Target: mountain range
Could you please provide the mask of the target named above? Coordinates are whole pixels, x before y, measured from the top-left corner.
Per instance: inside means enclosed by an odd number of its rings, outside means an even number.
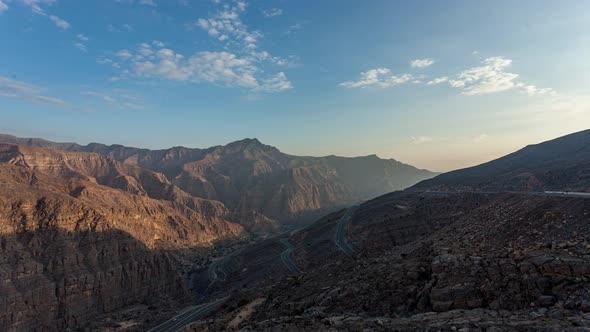
[[[249,246],[246,250],[235,253],[222,268],[230,274],[226,279],[227,288],[235,290],[223,305],[212,314],[191,324],[186,331],[432,331],[584,331],[590,329],[590,194],[588,184],[590,131],[584,131],[525,148],[500,159],[475,167],[443,174],[403,191],[393,192],[327,215],[301,230]],[[299,270],[289,268],[286,255]]]
[[[590,191],[590,130],[530,146],[483,165],[439,175],[394,161],[371,156],[354,158],[291,156],[251,138],[207,149],[175,148],[155,151],[114,145],[61,143],[7,136],[0,136],[0,280],[0,329],[10,331],[48,331],[84,328],[107,331],[132,323],[128,331],[146,330],[173,316],[177,308],[187,315],[193,313],[195,299],[228,299],[209,319],[192,325],[193,331],[239,329],[247,331],[300,330],[423,330],[435,325],[445,332],[471,326],[483,330],[566,330],[574,325],[590,328],[582,315],[590,311],[588,283],[590,279],[589,210],[590,198],[543,191]],[[259,238],[252,234],[273,232]]]
[[[327,157],[323,158],[290,156],[253,138],[206,149],[173,148],[159,151],[97,144],[83,146],[71,143],[55,143],[39,139],[22,139],[11,136],[0,136],[0,278],[4,281],[0,286],[0,330],[28,331],[32,330],[51,331],[77,328],[126,306],[142,303],[158,306],[158,315],[166,315],[166,308],[174,308],[193,299],[186,280],[186,267],[201,257],[207,257],[214,247],[223,247],[249,240],[253,232],[276,232],[284,225],[303,222],[314,216],[358,200],[409,186],[435,174],[392,160],[383,160],[374,156],[355,158]]]
[[[415,168],[392,159],[384,160],[374,155],[354,158],[332,156],[322,157],[303,157],[284,154],[274,147],[263,144],[256,139],[246,139],[223,146],[217,146],[205,149],[178,147],[162,150],[150,150],[114,145],[110,146],[94,143],[83,146],[75,143],[57,143],[35,138],[20,138],[8,135],[0,135],[0,142],[72,152],[95,153],[126,166],[130,166],[159,173],[159,177],[192,196],[221,202],[232,213],[231,218],[251,231],[262,232],[277,231],[281,225],[312,220],[316,217],[350,203],[367,199],[389,192],[406,188],[422,180],[432,177],[437,173]]]

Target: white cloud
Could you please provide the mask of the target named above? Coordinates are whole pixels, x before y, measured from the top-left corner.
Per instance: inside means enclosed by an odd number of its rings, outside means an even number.
[[[66,105],[70,105],[65,101],[58,98],[42,95],[39,94],[46,89],[28,83],[0,76],[0,97],[11,98],[41,103],[59,105],[65,106]]]
[[[519,75],[511,72],[507,71],[513,60],[500,56],[483,59],[481,66],[471,68],[463,71],[457,75],[455,79],[451,79],[447,82],[453,87],[462,89],[464,94],[471,95],[485,94],[499,92],[514,89],[518,89],[530,95],[536,95],[548,93],[553,93],[553,89],[547,88],[542,89],[532,85],[518,82]]]
[[[78,34],[77,37],[79,40],[84,41],[88,41],[89,39],[88,37],[82,34]]]
[[[31,101],[50,104],[61,105],[67,105],[68,103],[61,99],[57,98],[39,95],[34,95],[30,96],[24,96],[23,99],[29,100]]]
[[[53,21],[56,26],[63,29],[68,29],[70,28],[70,24],[66,21],[54,15],[49,15],[50,20]]]
[[[446,76],[442,76],[444,77],[435,78],[427,82],[427,85],[435,85],[446,82],[450,79]]]
[[[97,97],[107,102],[115,102],[115,99],[112,97],[106,94],[98,92],[92,91],[85,91],[80,93],[83,95],[85,95]]]
[[[287,34],[293,34],[303,30],[303,25],[299,23],[297,23],[290,26],[289,26],[285,32]]]
[[[231,45],[236,44],[241,45],[251,50],[255,49],[258,45],[258,41],[263,35],[257,31],[249,31],[247,27],[242,21],[240,17],[240,13],[246,10],[246,3],[243,1],[239,1],[233,6],[226,5],[216,13],[208,18],[198,18],[196,25],[207,32],[209,36],[213,37],[220,41]]]
[[[8,94],[34,94],[39,93],[42,89],[34,85],[4,77],[0,76],[0,92]]]
[[[263,11],[263,13],[266,17],[270,17],[279,16],[283,14],[283,10],[279,8],[271,8],[273,9]]]
[[[1,14],[8,9],[8,6],[2,1],[0,1],[0,14]]]
[[[553,89],[549,88],[538,88],[537,86],[533,85],[529,85],[519,82],[515,85],[519,88],[520,88],[526,93],[530,96],[541,95],[551,93],[549,94],[554,94],[556,93]]]
[[[240,17],[247,7],[247,2],[240,0],[235,0],[229,3],[223,4],[216,2],[220,7],[215,13],[206,18],[199,18],[193,25],[205,31],[211,37],[223,43],[223,49],[219,51],[203,51],[188,55],[181,54],[170,48],[166,48],[164,43],[154,40],[149,43],[143,43],[133,50],[121,50],[114,54],[122,60],[120,74],[111,79],[118,80],[133,77],[155,78],[186,82],[201,83],[210,83],[222,86],[243,88],[251,91],[270,92],[277,92],[293,88],[292,84],[287,78],[285,72],[271,73],[262,65],[285,66],[290,62],[258,48],[259,39],[263,36],[260,32],[249,30]],[[112,63],[112,59],[102,58],[97,61],[107,64]]]
[[[244,57],[225,51],[219,52],[203,51],[187,57],[168,48],[153,49],[148,43],[140,44],[136,51],[122,50],[116,53],[124,61],[125,67],[122,77],[137,76],[135,77],[155,78],[186,82],[201,83],[211,83],[229,87],[238,87],[260,92],[277,92],[293,88],[291,84],[287,79],[283,71],[271,76],[261,75],[262,71],[257,65],[260,59],[248,56]],[[107,64],[113,61],[102,58],[100,62]]]
[[[366,72],[361,72],[359,81],[349,81],[338,84],[343,87],[352,88],[362,88],[370,86],[374,86],[384,88],[406,83],[415,79],[411,74],[405,74],[398,76],[392,75],[390,69],[384,68],[378,68],[376,69],[372,69]]]
[[[115,53],[116,56],[123,59],[128,59],[132,57],[133,56],[131,52],[128,50],[124,49]]]
[[[135,49],[125,49],[114,53],[121,60],[119,74],[110,80],[117,80],[135,77],[139,77],[197,83],[210,83],[221,86],[242,88],[250,91],[269,92],[277,92],[293,88],[292,84],[287,78],[283,71],[272,73],[267,66],[287,66],[289,61],[273,55],[266,51],[258,49],[259,40],[263,35],[259,32],[249,30],[240,17],[247,8],[247,3],[242,0],[234,0],[224,4],[217,2],[219,9],[207,18],[199,18],[192,26],[201,28],[211,37],[223,43],[222,50],[216,51],[202,51],[189,55],[181,54],[166,46],[163,42],[156,40],[146,43],[139,44]],[[99,63],[114,65],[113,59],[99,58]]]
[[[116,107],[120,109],[137,110],[145,109],[145,106],[141,104],[142,99],[137,96],[130,95],[123,90],[113,89],[107,92],[91,91],[83,91],[79,93],[82,95],[89,96],[97,98],[107,103],[111,106]],[[132,100],[133,102],[128,101]]]
[[[411,61],[410,63],[412,68],[425,68],[431,66],[433,63],[434,65],[434,60],[429,58],[425,59],[416,59]]]
[[[134,72],[137,76],[163,78],[171,80],[214,83],[221,84],[225,86],[234,86],[254,89],[259,87],[258,82],[254,76],[258,69],[247,59],[238,58],[236,55],[226,52],[200,52],[188,58],[169,49],[160,49],[156,54],[153,60],[141,61],[135,61],[131,64]]]
[[[101,57],[97,59],[97,63],[100,64],[112,64],[114,61],[112,59],[105,57]]]
[[[464,95],[476,95],[494,93],[513,89],[532,96],[545,95],[557,95],[557,92],[550,88],[541,88],[535,85],[520,81],[519,75],[508,70],[512,63],[512,60],[501,56],[487,58],[481,61],[481,65],[464,70],[457,74],[452,76],[444,76],[432,78],[427,80],[424,75],[416,76],[409,74],[405,74],[398,76],[392,75],[388,68],[377,68],[361,73],[359,80],[340,83],[339,85],[348,88],[360,88],[372,86],[384,88],[409,82],[419,85],[431,86],[447,82],[450,86],[461,90]],[[429,59],[415,61],[424,61]]]
[[[123,102],[125,103],[119,104],[120,108],[124,109],[133,110],[141,110],[145,109],[145,106],[139,104],[127,102]]]
[[[87,51],[87,49],[86,45],[83,44],[79,42],[75,43],[74,42],[74,46],[80,50],[80,51],[85,52]]]
[[[434,139],[428,136],[420,136],[414,137],[414,135],[411,139],[412,144],[421,144],[430,142],[434,141],[432,140]]]
[[[30,7],[32,11],[36,14],[42,15],[46,15],[45,11],[41,8],[41,5],[52,5],[57,0],[17,0],[21,3],[26,6]]]
[[[293,87],[290,81],[287,80],[286,75],[282,72],[278,72],[275,76],[262,80],[262,85],[257,89],[261,91],[272,92],[277,92],[285,90],[292,89]]]
[[[136,3],[140,5],[144,5],[149,6],[156,7],[157,5],[155,1],[156,0],[116,0],[116,2],[130,4],[132,4]]]
[[[483,94],[504,91],[516,87],[515,81],[519,75],[505,71],[511,65],[512,60],[501,57],[493,57],[483,60],[482,66],[472,68],[459,73],[456,80],[450,81],[451,86],[456,87],[463,88],[463,92],[468,95]]]
[[[107,30],[110,32],[130,32],[134,31],[134,27],[129,24],[124,24],[120,27],[122,28],[115,27],[114,25],[110,24],[108,25],[107,26]]]
[[[47,14],[45,10],[41,6],[48,6],[54,4],[57,0],[16,0],[26,6],[30,8],[34,14],[40,15],[48,18],[58,27],[64,29],[69,29],[70,25],[68,22],[61,18],[54,15]]]

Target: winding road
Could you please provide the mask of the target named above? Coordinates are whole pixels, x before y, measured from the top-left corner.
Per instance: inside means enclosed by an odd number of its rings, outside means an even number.
[[[223,266],[227,260],[232,256],[228,255],[215,260],[211,263],[208,269],[208,277],[211,284],[216,282],[218,280],[225,280],[226,274],[227,273],[223,270]]]
[[[149,332],[175,332],[182,331],[185,326],[191,323],[199,320],[205,317],[215,309],[219,308],[229,297],[225,297],[199,306],[193,306],[186,309],[182,312],[176,316],[165,322],[149,330]]]
[[[280,256],[283,263],[289,270],[290,272],[295,273],[302,273],[302,272],[297,266],[292,259],[291,254],[294,250],[294,246],[290,243],[289,238],[290,237],[287,237],[282,239],[279,241],[287,247],[287,249],[286,250],[282,252]]]
[[[339,249],[349,256],[353,254],[354,249],[348,242],[346,238],[346,228],[352,218],[353,211],[359,206],[355,205],[350,207],[339,221],[337,225],[336,233],[335,238],[335,242]]]

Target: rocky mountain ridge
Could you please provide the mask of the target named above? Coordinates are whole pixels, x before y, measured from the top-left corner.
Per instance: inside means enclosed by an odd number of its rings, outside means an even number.
[[[84,146],[73,143],[55,143],[40,139],[19,138],[8,135],[0,135],[1,142],[71,151],[94,152],[125,165],[133,166],[163,174],[177,187],[195,197],[221,201],[239,222],[252,231],[259,232],[277,231],[281,225],[313,219],[349,203],[371,198],[389,192],[406,188],[436,174],[425,170],[420,170],[392,159],[386,160],[373,156],[350,158],[332,156],[324,157],[302,157],[285,154],[274,147],[263,144],[256,139],[245,139],[222,146],[200,149],[178,147],[162,150],[154,150],[131,148],[119,145],[110,146],[94,143]]]
[[[485,191],[569,191],[590,192],[590,130],[586,130],[541,143],[529,146],[503,157],[477,166],[445,173],[433,178],[419,183],[411,188],[417,190],[462,190]]]

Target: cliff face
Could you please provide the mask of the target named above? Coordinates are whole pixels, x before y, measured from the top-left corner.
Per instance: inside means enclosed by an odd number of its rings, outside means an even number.
[[[176,270],[174,258],[167,254],[148,250],[145,246],[124,232],[116,231],[99,232],[95,231],[70,232],[44,225],[45,229],[0,237],[0,276],[3,282],[0,288],[0,329],[4,331],[56,331],[79,327],[105,313],[112,312],[125,306],[140,303],[154,303],[164,302],[182,304],[190,298],[182,277]]]
[[[110,312],[134,303],[185,302],[190,296],[171,250],[204,246],[241,236],[243,231],[240,226],[225,220],[229,213],[222,203],[196,198],[174,186],[161,174],[122,164],[93,153],[68,152],[0,144],[0,280],[0,330],[13,331],[43,330],[52,331],[79,327],[101,314]]]
[[[206,149],[192,149],[179,147],[163,150],[151,150],[125,147],[120,145],[108,146],[94,143],[86,146],[69,143],[55,143],[37,139],[23,139],[0,134],[0,141],[36,146],[45,146],[62,150],[93,152],[117,161],[126,167],[139,167],[163,174],[177,187],[192,196],[221,201],[230,210],[240,223],[255,231],[276,230],[281,224],[304,220],[310,220],[327,212],[355,201],[367,199],[389,192],[406,188],[420,181],[435,176],[432,172],[417,169],[394,160],[384,160],[374,156],[348,158],[331,156],[325,157],[302,157],[285,154],[271,146],[263,144],[255,139],[247,139]],[[119,186],[133,186],[120,178]]]

